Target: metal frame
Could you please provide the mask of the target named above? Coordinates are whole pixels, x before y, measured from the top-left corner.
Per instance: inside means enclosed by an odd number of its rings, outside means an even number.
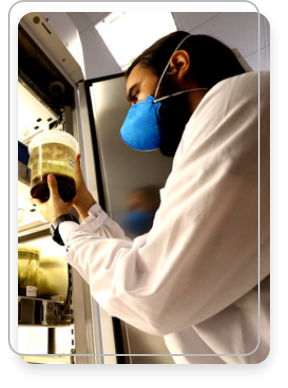
[[[115,338],[112,318],[103,310],[97,305],[96,301],[92,298],[88,284],[82,278],[75,269],[71,268],[72,286],[72,305],[73,323],[74,327],[71,336],[72,348],[74,343],[75,353],[70,356],[65,358],[65,362],[74,362],[77,364],[88,364],[117,363],[115,345]],[[66,131],[74,135],[79,142],[82,159],[83,172],[89,189],[97,201],[99,198],[97,183],[101,181],[97,175],[99,172],[97,164],[94,163],[94,151],[91,136],[89,116],[84,83],[80,82],[78,86],[73,79],[59,63],[49,45],[46,48],[43,42],[44,36],[40,39],[36,36],[36,32],[30,28],[27,24],[21,21],[25,30],[44,53],[49,56],[52,64],[59,70],[74,89],[74,106],[70,107],[65,107],[64,112],[67,126]],[[48,234],[49,224],[44,224],[37,228],[30,228],[18,234],[18,238],[23,239],[27,241],[35,237],[35,234]],[[62,357],[48,356],[38,357],[25,357],[28,362],[43,363],[47,359],[47,363],[61,361]],[[27,183],[27,171],[24,171],[22,179]],[[52,351],[53,345],[53,333],[52,333],[50,346]],[[108,354],[111,356],[104,358],[101,354]],[[85,155],[83,151],[85,148]]]
[[[81,159],[82,163],[81,167],[87,187],[96,200],[102,205],[102,195],[98,185],[101,184],[101,172],[99,169],[100,164],[97,161],[97,155],[94,149],[93,144],[91,121],[89,110],[89,104],[87,100],[86,87],[85,83],[78,83],[78,110],[81,114],[78,118],[79,132],[80,151],[82,155]],[[106,313],[96,302],[91,295],[90,292],[86,294],[87,302],[90,298],[90,305],[91,311],[94,349],[97,355],[96,358],[97,363],[113,364],[117,363],[115,343],[116,339],[114,331],[113,318]],[[104,357],[105,353],[110,356]],[[85,148],[85,154],[83,151]]]

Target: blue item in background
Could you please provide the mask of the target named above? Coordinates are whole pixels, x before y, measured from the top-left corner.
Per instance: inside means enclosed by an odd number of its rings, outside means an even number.
[[[125,229],[131,233],[138,236],[149,232],[152,227],[155,214],[155,212],[151,211],[136,211],[128,213],[124,218],[123,221],[123,225]]]
[[[19,141],[18,142],[18,161],[19,161],[27,166],[28,165],[29,155],[28,151],[28,147]]]

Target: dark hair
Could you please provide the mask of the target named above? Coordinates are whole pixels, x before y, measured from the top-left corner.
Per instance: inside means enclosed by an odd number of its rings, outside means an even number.
[[[210,88],[220,81],[239,74],[245,73],[244,69],[239,62],[231,49],[213,37],[206,35],[191,35],[187,32],[183,31],[176,31],[158,40],[135,59],[125,73],[127,78],[134,67],[138,64],[145,68],[151,69],[153,73],[160,77],[172,54],[179,43],[188,35],[190,35],[179,48],[188,51],[191,61],[191,77],[197,82],[200,87],[205,87]]]
[[[152,199],[160,197],[160,187],[153,185],[149,185],[151,186],[145,186],[134,189],[131,193],[138,193],[143,194],[143,195]]]
[[[161,199],[160,198],[160,187],[153,185],[149,185],[151,186],[138,187],[140,188],[135,189],[128,194],[139,194],[149,202],[151,207],[152,208],[156,210],[159,207]]]

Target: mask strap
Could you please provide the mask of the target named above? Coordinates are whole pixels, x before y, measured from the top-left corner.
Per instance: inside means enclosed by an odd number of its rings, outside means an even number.
[[[209,90],[209,88],[195,88],[191,89],[177,92],[170,95],[165,96],[161,97],[158,99],[152,101],[153,104],[157,102],[163,101],[163,100],[180,95],[186,93],[193,91],[204,90]]]
[[[180,42],[175,49],[170,57],[168,62],[159,80],[155,93],[154,97],[156,98],[159,90],[160,85],[165,74],[169,66],[170,62],[170,60],[172,56],[184,42],[187,39],[192,35],[189,34],[181,41]]]

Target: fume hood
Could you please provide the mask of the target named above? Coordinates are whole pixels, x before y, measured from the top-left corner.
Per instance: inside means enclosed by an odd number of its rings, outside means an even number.
[[[42,13],[29,13],[22,18],[19,24],[18,78],[18,246],[37,247],[41,250],[38,274],[38,297],[18,296],[18,349],[15,349],[25,361],[33,363],[103,363],[101,355],[104,351],[110,354],[116,354],[112,318],[106,315],[91,297],[88,286],[76,271],[65,262],[65,248],[58,246],[51,238],[48,224],[30,201],[30,171],[28,165],[28,145],[35,136],[44,131],[60,130],[70,133],[79,141],[81,150],[82,146],[80,134],[80,120],[78,108],[77,83],[84,80],[83,73],[79,65],[55,33]],[[116,357],[109,357],[105,363],[116,363]],[[104,330],[100,333],[101,319],[106,321]]]

